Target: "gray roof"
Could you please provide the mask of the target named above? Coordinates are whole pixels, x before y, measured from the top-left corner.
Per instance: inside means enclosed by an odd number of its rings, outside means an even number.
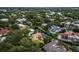
[[[47,29],[51,32],[57,32],[61,31],[61,28],[58,26],[53,25]]]
[[[64,47],[57,45],[56,42],[51,42],[49,43],[44,46],[43,45],[43,49],[47,52],[66,52],[66,49],[65,51]]]

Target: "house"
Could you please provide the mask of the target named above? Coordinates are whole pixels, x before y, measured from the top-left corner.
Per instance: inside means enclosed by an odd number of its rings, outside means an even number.
[[[0,28],[0,35],[5,35],[8,31],[8,29]]]
[[[61,33],[58,34],[58,39],[65,40],[70,41],[68,40],[73,41],[73,34],[69,32],[65,31],[67,32]]]
[[[68,19],[68,17],[64,17],[64,19]]]
[[[50,15],[55,15],[55,14],[54,10],[53,12],[50,12]]]
[[[79,40],[79,32],[76,32],[75,34],[74,32],[75,38]]]
[[[52,25],[52,26],[48,28],[48,31],[51,33],[56,33],[62,30],[61,29],[59,26]]]
[[[60,25],[61,27],[70,28],[71,26],[71,22],[69,21],[65,21],[67,22],[61,22]]]
[[[62,16],[62,13],[61,12],[57,12],[58,15]]]
[[[8,12],[7,11],[6,9],[0,9],[0,11],[4,12]]]
[[[45,51],[48,52],[66,52],[66,50],[63,46],[57,45],[59,44],[55,41],[51,41],[53,42],[50,42],[41,48]]]
[[[69,22],[65,22],[65,25],[63,25],[67,28],[70,28],[71,22],[67,21]]]
[[[47,23],[44,23],[40,26],[47,26]]]
[[[43,37],[41,32],[35,31],[31,34],[31,39],[33,43],[37,43],[38,42],[43,43]]]
[[[0,42],[3,42],[6,38],[4,35],[8,34],[6,33],[9,32],[7,29],[2,28],[0,28]]]
[[[21,24],[23,24],[21,23],[27,20],[24,18],[20,19],[17,19],[16,21]]]
[[[16,24],[19,26],[20,30],[27,28],[26,27],[26,25],[22,24]]]
[[[0,19],[0,21],[5,21],[6,22],[10,20],[6,18],[4,19]]]
[[[49,18],[50,17],[48,14],[45,16]]]
[[[30,36],[34,33],[34,29],[29,29],[30,33],[29,31],[29,36]]]
[[[4,41],[5,39],[6,41],[6,37],[0,36],[0,43]]]
[[[13,13],[10,14],[15,17],[17,16],[17,15]]]
[[[79,27],[79,20],[72,22],[72,25]]]
[[[50,19],[50,21],[54,21],[56,19]]]
[[[78,32],[74,32],[70,31],[72,32],[68,31],[70,32],[66,31],[68,32],[60,33],[58,35],[58,39],[63,40],[70,42],[72,42],[78,40],[79,40],[79,33]]]

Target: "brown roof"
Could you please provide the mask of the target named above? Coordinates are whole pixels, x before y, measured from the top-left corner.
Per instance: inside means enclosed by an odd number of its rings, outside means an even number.
[[[5,34],[8,30],[3,28],[0,28],[0,34]]]

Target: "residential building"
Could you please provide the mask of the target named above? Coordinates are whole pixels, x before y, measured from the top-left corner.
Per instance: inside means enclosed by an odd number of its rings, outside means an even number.
[[[0,35],[6,35],[6,34],[9,30],[8,29],[0,28]]]
[[[17,22],[22,24],[23,21],[26,21],[26,19],[24,18],[20,19],[15,20],[17,21]]]
[[[26,25],[20,24],[16,24],[19,26],[20,30],[27,28],[26,27]]]
[[[0,21],[5,21],[6,22],[10,20],[6,18],[7,19],[0,19]]]
[[[6,33],[9,32],[9,30],[2,28],[0,28],[0,42],[3,42],[6,38],[4,35],[8,34]]]
[[[53,42],[50,42],[44,46],[43,45],[43,50],[47,52],[66,52],[66,49],[62,46],[61,46],[55,41],[51,41]]]
[[[72,25],[79,27],[79,20],[72,22]]]
[[[59,26],[52,25],[52,26],[48,28],[48,31],[51,33],[56,33],[62,30],[61,29]]]
[[[32,42],[35,43],[37,41],[39,41],[41,43],[45,43],[43,41],[43,37],[41,32],[33,32],[31,35]]]
[[[74,32],[70,31],[72,32],[68,32],[60,33],[58,35],[58,39],[67,41],[72,42],[78,40],[79,40],[79,33],[78,32]]]

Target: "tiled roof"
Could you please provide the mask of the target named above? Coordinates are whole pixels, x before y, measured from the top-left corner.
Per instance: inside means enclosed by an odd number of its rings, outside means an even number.
[[[0,28],[0,34],[4,34],[9,30],[6,29]]]

